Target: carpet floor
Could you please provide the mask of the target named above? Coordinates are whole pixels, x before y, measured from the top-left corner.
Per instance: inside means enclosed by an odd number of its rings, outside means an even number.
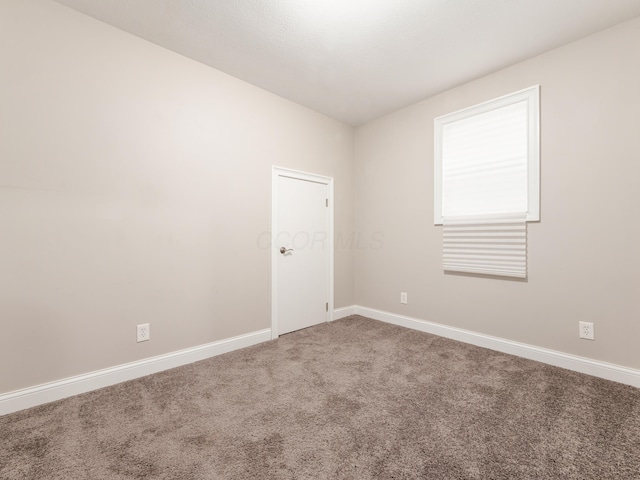
[[[277,340],[24,411],[0,417],[0,479],[28,479],[418,479],[640,479],[640,390],[589,376],[357,316],[284,335]]]

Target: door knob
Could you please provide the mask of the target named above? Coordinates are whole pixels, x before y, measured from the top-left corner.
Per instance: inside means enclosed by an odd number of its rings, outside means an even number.
[[[293,251],[292,247],[291,249],[286,249],[285,247],[281,247],[280,249],[280,253],[284,255],[285,254],[288,252]]]

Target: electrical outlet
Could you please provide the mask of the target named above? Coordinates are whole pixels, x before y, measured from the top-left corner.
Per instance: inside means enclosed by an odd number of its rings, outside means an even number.
[[[137,342],[141,342],[150,340],[150,326],[147,322],[147,324],[143,324],[137,325]]]
[[[579,321],[579,337],[583,339],[591,340],[595,340],[594,328],[594,324],[591,322],[587,322]]]
[[[400,299],[401,304],[407,304],[407,293],[405,292],[401,292]]]

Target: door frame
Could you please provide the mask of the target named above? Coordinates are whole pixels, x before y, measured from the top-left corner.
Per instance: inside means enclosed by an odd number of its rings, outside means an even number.
[[[327,321],[333,321],[334,292],[334,201],[333,178],[306,172],[299,171],[276,166],[272,166],[271,224],[271,239],[270,243],[271,253],[271,339],[277,339],[279,335],[278,326],[278,259],[280,254],[274,242],[278,231],[278,213],[279,209],[278,200],[278,177],[285,177],[303,181],[308,181],[327,185],[329,206],[328,207],[329,220],[328,231],[328,276],[327,280],[328,294],[328,304]]]

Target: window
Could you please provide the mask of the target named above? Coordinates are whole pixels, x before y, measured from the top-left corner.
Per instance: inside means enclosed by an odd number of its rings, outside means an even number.
[[[539,220],[539,85],[518,92],[435,119],[435,177],[434,220],[436,224],[443,224],[443,270],[448,271],[527,278],[527,221]]]
[[[520,213],[526,213],[526,221],[539,221],[539,85],[456,112],[435,119],[435,183],[434,224],[443,224],[443,217]]]

